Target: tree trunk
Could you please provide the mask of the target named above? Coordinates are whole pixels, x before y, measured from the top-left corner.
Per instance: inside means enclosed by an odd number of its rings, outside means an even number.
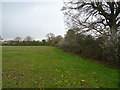
[[[105,47],[108,47],[108,51],[107,51],[109,55],[108,56],[108,60],[109,64],[111,64],[117,67],[118,67],[118,61],[119,63],[118,58],[119,60],[118,55],[118,42],[117,29],[116,20],[115,15],[112,14],[110,22],[110,30],[111,34],[108,38],[107,42],[108,44],[106,45],[109,45]]]

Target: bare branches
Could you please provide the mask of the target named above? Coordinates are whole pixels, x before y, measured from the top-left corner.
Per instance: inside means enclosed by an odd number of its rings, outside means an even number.
[[[84,28],[88,28],[92,30],[97,30],[95,31],[101,34],[104,34],[103,33],[103,32],[101,33],[101,28],[102,29],[104,29],[109,30],[105,28],[109,27],[110,28],[114,26],[114,27],[118,28],[120,24],[119,19],[120,21],[120,15],[119,17],[120,11],[120,1],[116,2],[110,2],[106,1],[102,2],[99,2],[99,0],[93,0],[85,2],[84,1],[82,2],[79,0],[74,0],[76,1],[71,1],[65,4],[67,5],[64,7],[64,11],[65,10],[71,11],[66,13],[68,17],[70,23],[67,24],[73,24],[70,26],[75,27],[79,28],[78,27],[82,30]],[[93,27],[101,27],[99,28],[95,28]],[[113,32],[111,29],[111,34]],[[86,30],[86,32],[88,31],[90,30]],[[106,32],[110,32],[110,30],[108,31]],[[103,26],[100,26],[101,25]],[[92,27],[89,27],[90,26]]]

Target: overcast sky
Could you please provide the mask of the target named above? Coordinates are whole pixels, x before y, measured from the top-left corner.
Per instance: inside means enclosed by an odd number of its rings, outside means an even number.
[[[12,0],[12,2],[7,2],[7,0],[3,1],[5,2],[2,2],[2,37],[5,39],[13,39],[18,36],[23,38],[27,36],[31,36],[35,39],[40,39],[46,38],[46,34],[50,33],[54,33],[56,35],[60,35],[65,36],[63,35],[67,32],[66,31],[64,27],[64,17],[62,11],[60,11],[63,5],[63,0],[36,0],[40,2],[30,2],[31,0],[28,2],[23,2],[26,0],[21,0],[21,2],[13,2],[16,0]]]

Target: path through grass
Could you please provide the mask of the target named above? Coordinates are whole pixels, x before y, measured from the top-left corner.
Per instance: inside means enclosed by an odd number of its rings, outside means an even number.
[[[61,50],[54,47],[44,46],[36,46],[38,47],[32,46],[4,46],[3,49],[3,88],[114,88],[118,87],[117,82],[118,84],[118,77],[117,70],[109,68],[103,65],[92,62],[88,60],[83,59],[77,56],[73,56],[69,54],[64,52]]]

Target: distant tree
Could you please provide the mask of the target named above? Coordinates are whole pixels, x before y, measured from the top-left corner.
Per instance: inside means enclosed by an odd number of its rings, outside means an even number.
[[[7,45],[14,46],[16,46],[16,42],[13,40],[8,40],[7,43]]]
[[[41,42],[41,45],[46,45],[46,43],[47,43],[45,39],[44,38]]]
[[[48,40],[51,40],[56,36],[52,33],[48,33],[46,36]]]
[[[52,40],[56,37],[55,36],[53,33],[49,33],[46,35],[47,39],[47,44],[50,45],[52,44]]]
[[[51,45],[56,46],[57,46],[57,44],[64,38],[60,35],[59,35],[55,37],[54,37],[51,43]]]
[[[66,40],[70,42],[71,40],[71,42],[75,40],[75,35],[76,31],[73,29],[69,29],[67,32],[66,36],[65,37]],[[73,44],[74,44],[74,43],[73,42]]]
[[[24,38],[24,41],[33,41],[34,39],[30,36],[28,36]]]
[[[22,38],[21,37],[17,37],[13,40],[18,42],[22,41]]]
[[[64,38],[60,35],[59,35],[55,37],[55,42],[58,43]]]
[[[34,41],[34,39],[30,36],[28,36],[24,38],[23,43],[25,46],[32,46],[32,41]]]
[[[41,45],[40,41],[32,40],[34,41],[30,41],[30,45],[33,46],[37,46]]]

